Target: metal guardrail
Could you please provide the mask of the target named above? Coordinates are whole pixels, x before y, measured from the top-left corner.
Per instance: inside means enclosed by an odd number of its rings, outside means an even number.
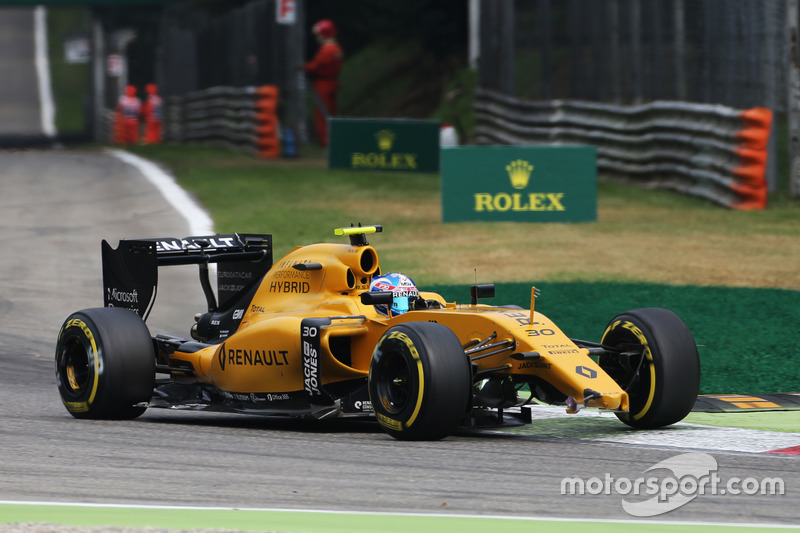
[[[277,114],[278,88],[270,85],[255,87],[214,87],[167,99],[165,109],[165,125],[164,130],[165,140],[182,143],[200,144],[206,146],[216,146],[245,152],[263,157],[280,157],[280,147]]]
[[[704,198],[734,209],[762,209],[766,207],[767,187],[765,176],[768,140],[772,117],[771,111],[764,108],[739,110],[719,105],[666,101],[630,106],[577,101],[524,101],[485,89],[477,89],[474,107],[476,115],[475,141],[479,144],[581,144],[597,146],[599,175],[634,182],[647,187],[669,189]]]

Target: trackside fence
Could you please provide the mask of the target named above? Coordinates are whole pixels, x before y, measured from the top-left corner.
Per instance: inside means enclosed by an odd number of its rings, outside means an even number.
[[[476,114],[475,140],[477,144],[583,144],[596,146],[599,175],[634,182],[646,187],[669,189],[710,200],[733,209],[762,209],[766,207],[767,185],[765,177],[768,141],[773,113],[767,108],[735,109],[726,106],[672,101],[657,101],[641,105],[621,105],[569,100],[525,101],[488,89],[477,89],[474,107]]]
[[[167,141],[208,146],[222,147],[265,157],[280,157],[280,140],[277,113],[279,91],[277,87],[272,85],[240,87],[214,87],[167,99],[165,116],[166,122],[164,130]]]

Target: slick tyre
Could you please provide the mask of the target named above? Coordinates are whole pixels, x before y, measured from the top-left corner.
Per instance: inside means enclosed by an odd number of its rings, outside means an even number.
[[[155,383],[155,350],[147,327],[144,322],[135,312],[120,308],[93,308],[74,313],[67,318],[60,331],[55,352],[55,366],[57,385],[64,405],[74,417],[86,419],[130,419],[140,416],[147,408],[141,404],[150,401]]]
[[[457,337],[450,329],[440,324],[425,322],[411,322],[391,327],[380,339],[374,351],[369,372],[369,394],[375,414],[384,431],[398,440],[439,440],[453,433],[467,411],[471,381],[471,372],[469,362]]]
[[[663,427],[682,420],[692,409],[698,394],[700,379],[700,363],[696,344],[690,330],[679,317],[669,310],[658,308],[644,308],[626,312],[615,317],[606,328],[601,341],[603,345],[622,348],[630,353],[640,351],[642,355],[634,355],[627,358],[612,354],[602,355],[598,364],[629,394],[630,412],[617,414],[618,418],[631,427],[647,429]]]

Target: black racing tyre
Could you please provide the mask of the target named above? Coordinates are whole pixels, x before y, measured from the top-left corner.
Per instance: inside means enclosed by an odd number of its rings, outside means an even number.
[[[386,331],[377,344],[372,357],[369,374],[369,393],[372,406],[380,424],[388,434],[400,440],[437,440],[452,434],[462,419],[466,415],[471,385],[471,373],[469,361],[456,335],[447,327],[437,323],[421,322],[410,322],[397,325]]]
[[[630,408],[629,413],[617,413],[618,418],[631,427],[646,429],[659,428],[680,421],[692,410],[698,394],[700,381],[700,363],[696,343],[689,329],[679,317],[669,310],[658,308],[645,308],[628,311],[617,316],[608,324],[600,343],[611,347],[627,345],[632,352],[637,346],[644,346],[643,355],[631,357],[627,364],[617,356],[611,354],[600,356],[599,365],[629,394]]]
[[[55,352],[55,367],[58,389],[65,407],[75,418],[90,419],[133,419],[145,412],[146,406],[140,404],[150,401],[155,383],[155,349],[148,329],[143,320],[133,311],[121,308],[93,308],[74,313],[67,318],[60,331]]]

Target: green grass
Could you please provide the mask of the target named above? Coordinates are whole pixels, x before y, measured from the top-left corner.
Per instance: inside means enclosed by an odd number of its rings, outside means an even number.
[[[742,263],[753,259],[749,247],[780,239],[778,249],[765,248],[773,255],[757,258],[760,263],[790,264],[788,273],[798,270],[789,251],[780,246],[795,246],[800,235],[797,201],[786,201],[765,211],[743,212],[728,211],[697,199],[662,191],[649,191],[612,182],[601,182],[597,201],[606,215],[595,224],[552,224],[488,223],[442,224],[440,220],[438,175],[328,171],[322,151],[307,150],[303,159],[269,161],[223,150],[162,145],[132,148],[134,152],[168,165],[182,186],[193,193],[210,212],[218,232],[272,232],[277,259],[295,246],[323,241],[340,242],[331,229],[354,222],[383,224],[387,231],[370,239],[378,248],[384,268],[411,274],[420,287],[442,293],[449,301],[465,302],[474,275],[469,253],[486,263],[479,273],[478,282],[497,282],[497,297],[488,303],[528,306],[531,283],[543,290],[536,309],[551,318],[570,337],[597,341],[610,318],[629,309],[652,306],[672,309],[689,325],[699,346],[703,375],[701,385],[702,393],[759,393],[800,391],[800,352],[796,344],[800,321],[800,291],[771,288],[735,288],[711,285],[744,284],[733,267],[727,277],[710,281],[657,283],[658,271],[632,274],[638,246],[650,246],[666,260],[675,260],[680,271],[684,258],[660,242],[696,241],[703,259],[720,242],[742,238],[743,248],[732,261]],[[631,263],[615,263],[601,272],[604,259],[575,261],[578,246],[589,246],[600,239],[609,242],[598,250],[619,248]],[[555,249],[555,270],[543,276],[535,268],[549,247]],[[558,236],[540,250],[518,239],[545,239]],[[713,267],[729,268],[712,262]]]
[[[0,504],[0,524],[64,524],[79,528],[107,526],[111,531],[126,528],[145,530],[170,528],[170,530],[224,530],[296,533],[373,533],[404,533],[420,531],[435,531],[441,533],[479,533],[490,529],[498,533],[525,533],[533,531],[545,533],[568,533],[587,527],[588,520],[485,516],[461,516],[444,510],[443,514],[369,513],[255,509],[173,508],[110,506],[80,506],[65,504],[5,504]],[[631,532],[668,533],[722,533],[726,532],[747,533],[775,531],[768,526],[715,525],[696,523],[644,523],[624,520],[591,522],[592,533],[627,533]],[[30,529],[53,531],[56,527],[31,527]],[[781,531],[797,531],[798,527]]]
[[[569,337],[599,342],[603,329],[615,315],[634,308],[659,307],[670,309],[680,316],[694,334],[701,360],[701,393],[731,393],[750,394],[800,391],[800,350],[795,341],[800,328],[800,291],[619,283],[534,283],[541,291],[535,309],[551,318]],[[528,308],[531,283],[502,283],[496,285],[496,299],[485,302],[497,305],[513,304]],[[428,287],[451,301],[466,301],[470,295],[464,286],[443,285]]]
[[[356,221],[366,216],[379,216],[385,223],[395,220],[413,224],[414,220],[436,220],[436,226],[478,232],[487,232],[496,238],[496,229],[508,234],[531,228],[547,228],[549,232],[565,228],[576,228],[584,233],[621,234],[635,230],[642,233],[680,234],[687,237],[696,234],[748,235],[757,238],[761,235],[778,235],[800,237],[800,201],[780,196],[764,211],[733,211],[717,207],[703,200],[666,191],[649,190],[609,180],[600,180],[598,184],[598,205],[609,214],[593,224],[468,223],[442,225],[439,218],[440,183],[437,175],[421,174],[327,170],[324,150],[304,146],[298,159],[263,160],[229,150],[172,145],[132,147],[133,152],[162,162],[173,171],[181,185],[194,192],[211,212],[219,231],[262,231],[266,228],[290,242],[302,241],[308,233],[304,228],[315,228],[313,235],[316,241],[329,225]],[[627,212],[637,215],[634,220],[615,215]],[[375,206],[385,207],[388,202],[395,208],[388,212]],[[430,209],[438,210],[431,217]]]
[[[224,150],[163,146],[137,147],[131,151],[168,163],[181,185],[195,194],[199,201],[209,209],[218,232],[268,232],[275,235],[275,257],[280,257],[296,246],[320,241],[341,242],[333,234],[333,229],[352,222],[401,224],[410,231],[423,231],[421,225],[414,223],[413,205],[439,193],[438,176],[427,174],[405,174],[401,176],[367,172],[333,171],[307,161],[266,161]],[[402,198],[409,210],[391,216],[391,222],[379,217],[375,200]],[[311,153],[312,160],[319,153]]]
[[[800,272],[790,265],[800,263],[798,201],[785,201],[764,211],[738,212],[716,207],[702,200],[664,191],[652,191],[605,180],[598,183],[598,222],[587,224],[463,223],[442,225],[439,176],[430,174],[359,172],[326,169],[324,151],[304,147],[298,160],[263,160],[224,150],[163,145],[134,148],[137,153],[163,162],[174,172],[181,186],[193,192],[209,210],[218,231],[269,232],[275,235],[276,256],[295,246],[332,238],[332,228],[354,222],[385,224],[387,231],[379,238],[383,260],[394,269],[411,269],[421,283],[463,283],[474,279],[474,270],[491,281],[631,281],[689,285],[765,286],[800,289]]]
[[[725,427],[734,427],[753,430],[769,431],[793,433],[800,433],[800,411],[762,411],[758,412],[736,412],[712,413],[692,412],[682,421],[695,424]]]

